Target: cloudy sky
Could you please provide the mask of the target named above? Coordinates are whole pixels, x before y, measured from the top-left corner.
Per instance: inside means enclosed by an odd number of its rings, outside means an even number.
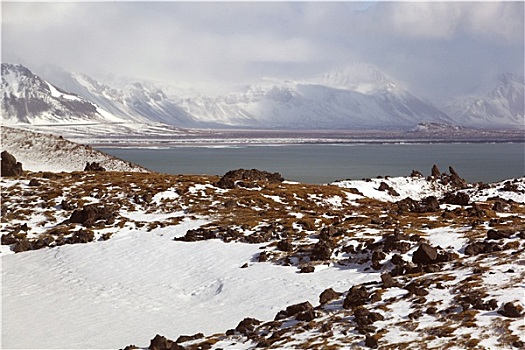
[[[300,79],[342,68],[352,62],[365,62],[373,64],[418,96],[434,100],[471,92],[487,84],[497,75],[504,72],[524,73],[524,2],[418,2],[159,2],[68,2],[48,3],[2,2],[2,61],[34,66],[49,63],[96,76],[107,73],[132,77],[161,80],[200,87],[228,87],[233,84],[257,81],[263,77]]]

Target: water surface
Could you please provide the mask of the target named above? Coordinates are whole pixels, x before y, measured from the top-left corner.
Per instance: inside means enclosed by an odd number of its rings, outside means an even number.
[[[141,165],[151,170],[171,174],[198,174],[221,175],[232,169],[257,169],[281,173],[286,179],[308,183],[325,183],[340,179],[358,179],[382,176],[408,176],[414,168],[429,176],[432,165],[436,164],[442,172],[448,172],[448,167],[452,166],[461,176],[470,182],[493,182],[525,175],[525,151],[523,143],[434,143],[432,144],[349,144],[337,145],[313,144],[270,146],[224,147],[177,147],[162,149],[120,148],[98,148],[109,154]]]

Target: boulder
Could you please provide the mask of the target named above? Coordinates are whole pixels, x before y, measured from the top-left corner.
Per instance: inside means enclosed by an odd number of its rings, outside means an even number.
[[[85,167],[84,170],[85,171],[91,171],[102,172],[107,170],[103,167],[97,162],[93,162],[91,163],[87,162]]]
[[[106,207],[100,207],[95,204],[85,205],[81,210],[75,210],[72,214],[69,220],[72,223],[79,223],[87,227],[93,226],[96,222],[100,220],[105,220],[106,224],[110,224],[114,221],[115,215],[113,211]]]
[[[196,333],[198,334],[190,335],[182,335],[177,338],[177,340],[175,340],[175,343],[184,343],[188,341],[191,341],[204,338],[204,334],[200,333]]]
[[[262,322],[254,318],[245,318],[239,323],[235,329],[237,331],[242,334],[247,335],[253,334],[254,331],[257,325],[258,325]]]
[[[513,302],[508,302],[503,305],[502,309],[497,312],[503,316],[511,318],[519,318],[523,316],[523,308],[521,305],[512,303]]]
[[[1,152],[1,169],[0,175],[3,176],[18,176],[22,175],[23,171],[22,167],[22,163],[18,162],[17,161],[15,157],[6,151]]]
[[[184,347],[181,346],[171,340],[157,334],[150,342],[150,345],[148,349],[153,350],[184,350]]]
[[[341,294],[335,291],[331,288],[329,288],[325,290],[320,294],[319,299],[320,304],[323,305],[335,299],[339,298]]]
[[[412,262],[416,264],[425,265],[431,264],[435,263],[438,257],[437,249],[423,242],[413,254],[412,258]]]
[[[441,200],[442,203],[465,206],[469,204],[470,198],[468,194],[467,193],[459,192],[448,192]]]
[[[325,241],[318,241],[314,246],[311,257],[312,260],[329,260],[331,257],[332,253],[332,249],[329,243]]]
[[[438,167],[434,164],[431,170],[431,176],[437,179],[438,178],[441,176],[441,173]]]
[[[243,169],[228,171],[215,185],[215,186],[226,189],[232,189],[236,187],[254,187],[258,185],[281,183],[285,179],[278,173],[270,173],[265,171],[261,171],[256,169],[247,170]]]
[[[383,288],[389,288],[393,287],[397,285],[390,273],[385,273],[381,275],[381,279],[383,284]]]
[[[343,308],[347,309],[363,305],[367,302],[370,295],[365,286],[361,285],[362,286],[353,286],[349,291],[343,303]]]
[[[490,229],[487,233],[487,239],[497,240],[509,238],[513,235],[514,232],[511,230],[501,230]]]

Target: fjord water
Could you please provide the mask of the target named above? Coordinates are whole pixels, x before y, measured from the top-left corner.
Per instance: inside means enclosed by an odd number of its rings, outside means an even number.
[[[269,145],[238,147],[178,147],[154,149],[146,148],[98,148],[103,152],[141,165],[153,171],[172,174],[198,174],[221,175],[230,170],[242,168],[263,170],[280,173],[288,180],[317,184],[326,183],[340,179],[358,179],[382,176],[408,176],[413,169],[418,170],[424,175],[429,175],[431,167],[436,164],[442,172],[448,172],[451,165],[463,178],[470,182],[495,182],[525,175],[525,143],[423,143],[421,144],[349,144],[331,145],[321,144]]]

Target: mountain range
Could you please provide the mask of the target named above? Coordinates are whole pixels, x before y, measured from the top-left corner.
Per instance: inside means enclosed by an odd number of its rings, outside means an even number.
[[[37,74],[22,65],[2,63],[2,101],[1,106],[4,124],[18,124],[33,125],[70,123],[77,124],[102,123],[111,124],[136,123],[165,125],[188,128],[244,128],[267,129],[365,129],[385,130],[389,129],[408,130],[421,123],[438,123],[489,128],[522,128],[524,124],[524,78],[511,74],[502,75],[493,89],[484,96],[473,96],[454,99],[440,108],[415,96],[375,67],[367,64],[352,64],[343,69],[300,81],[266,79],[261,82],[247,86],[243,91],[212,97],[186,93],[174,95],[167,93],[155,83],[120,79],[101,81],[85,75],[50,66],[39,69]]]

